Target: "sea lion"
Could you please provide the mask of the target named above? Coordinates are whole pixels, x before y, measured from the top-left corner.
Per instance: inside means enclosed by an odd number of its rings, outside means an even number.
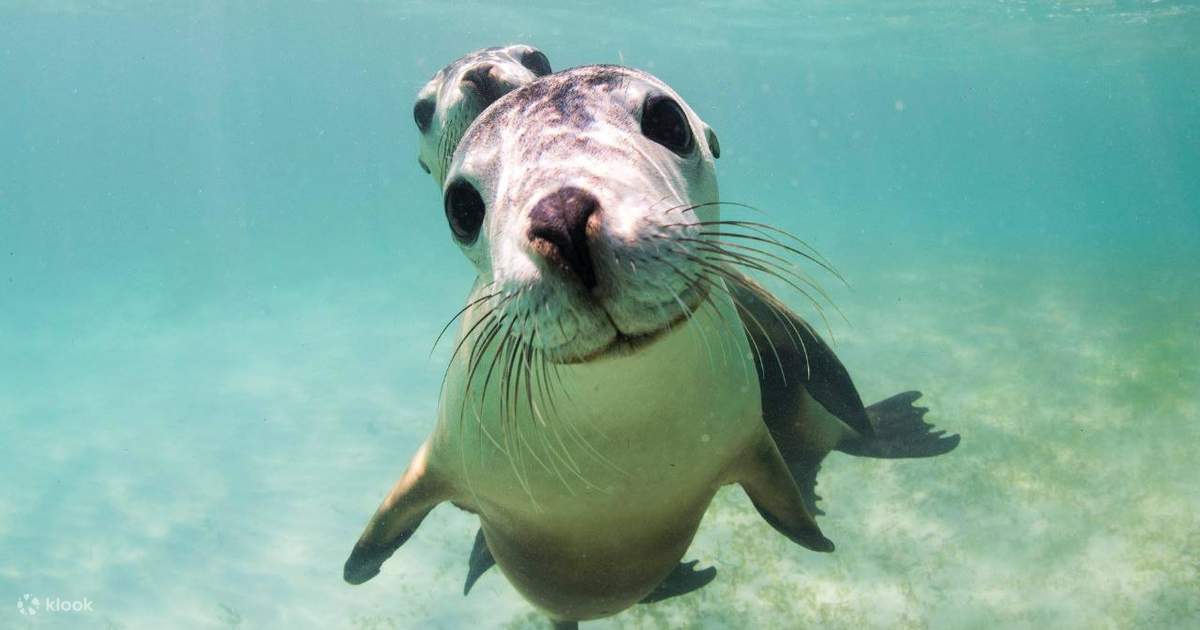
[[[419,91],[413,109],[413,116],[420,135],[418,162],[422,169],[431,174],[440,187],[443,182],[445,172],[462,135],[479,114],[501,96],[536,79],[552,72],[548,57],[538,49],[523,43],[508,46],[484,48],[465,55],[438,71]]]
[[[443,390],[437,426],[362,534],[345,566],[345,579],[356,584],[371,578],[435,505],[448,500],[479,515],[486,543],[515,587],[559,625],[611,615],[649,596],[677,566],[718,486],[738,482],[770,525],[813,551],[832,551],[791,475],[810,472],[834,446],[879,456],[895,441],[877,431],[844,369],[818,336],[736,268],[773,269],[764,259],[731,246],[737,225],[722,223],[713,160],[717,154],[715,135],[670,88],[645,72],[610,66],[591,66],[544,78],[502,97],[470,127],[447,173],[444,204],[453,236],[480,273],[468,303]],[[958,442],[916,427],[921,413],[902,401],[885,407],[905,430],[897,433],[932,454]]]
[[[426,161],[439,164],[453,154],[464,132],[479,114],[496,99],[514,89],[552,72],[549,61],[540,50],[525,44],[481,49],[463,56],[443,68],[418,92],[414,107],[414,116],[420,135],[420,166],[433,175],[440,189],[444,167],[435,173],[426,165]],[[717,575],[714,567],[696,569],[696,561],[681,563],[643,602],[650,603],[691,592],[709,583]],[[481,529],[475,537],[463,590],[464,595],[468,595],[475,582],[495,563]]]

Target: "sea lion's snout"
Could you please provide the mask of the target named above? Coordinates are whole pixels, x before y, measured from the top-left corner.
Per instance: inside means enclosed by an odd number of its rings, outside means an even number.
[[[596,272],[589,244],[589,233],[595,230],[588,225],[593,225],[600,206],[595,196],[588,192],[575,187],[564,187],[543,197],[530,211],[528,237],[534,251],[545,260],[568,272],[580,281],[589,292],[597,286]]]
[[[512,85],[505,85],[493,64],[480,64],[464,74],[462,80],[464,86],[475,91],[483,102],[484,106],[489,105],[513,87]]]
[[[473,92],[478,100],[477,107],[480,112],[501,97],[522,86],[539,76],[536,71],[523,67],[513,67],[509,64],[480,63],[463,73],[461,83],[462,87],[469,92]]]

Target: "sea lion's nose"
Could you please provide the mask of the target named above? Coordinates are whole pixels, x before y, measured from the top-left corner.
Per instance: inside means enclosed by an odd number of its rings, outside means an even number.
[[[482,100],[485,108],[511,90],[511,86],[507,85],[498,74],[496,67],[491,64],[481,64],[464,73],[462,81],[473,88]]]
[[[591,193],[575,187],[565,187],[543,197],[531,210],[528,236],[534,247],[543,257],[563,267],[578,277],[586,289],[591,290],[598,284],[588,244],[587,228],[589,219],[599,208],[599,202]]]

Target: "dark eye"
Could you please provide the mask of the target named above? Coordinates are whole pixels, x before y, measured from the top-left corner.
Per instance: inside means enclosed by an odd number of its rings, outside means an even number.
[[[434,101],[428,99],[417,101],[412,112],[418,129],[423,133],[429,130],[435,107]]]
[[[477,237],[484,218],[485,210],[485,204],[479,192],[469,183],[463,180],[457,180],[448,187],[445,197],[445,212],[452,231],[456,239],[464,245],[468,245],[475,241]]]
[[[521,64],[532,72],[536,76],[544,76],[552,73],[551,67],[547,57],[541,52],[537,50],[530,50],[522,55],[520,60]]]
[[[690,152],[694,144],[692,133],[685,114],[678,104],[669,97],[659,96],[648,98],[643,107],[641,126],[642,133],[648,138],[666,147],[677,154],[684,156]]]

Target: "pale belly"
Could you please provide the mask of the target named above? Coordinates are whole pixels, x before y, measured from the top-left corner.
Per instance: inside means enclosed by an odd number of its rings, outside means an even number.
[[[483,404],[464,404],[465,365],[452,365],[433,443],[435,466],[456,482],[455,502],[478,513],[494,557],[508,578],[526,598],[555,618],[579,620],[611,615],[635,603],[657,586],[683,556],[716,489],[728,482],[731,464],[764,432],[758,385],[747,342],[741,330],[725,330],[708,308],[697,319],[632,356],[561,368],[546,392],[538,392],[542,379],[532,379],[531,393],[505,405],[498,383]],[[707,345],[701,343],[694,326],[705,326]]]

